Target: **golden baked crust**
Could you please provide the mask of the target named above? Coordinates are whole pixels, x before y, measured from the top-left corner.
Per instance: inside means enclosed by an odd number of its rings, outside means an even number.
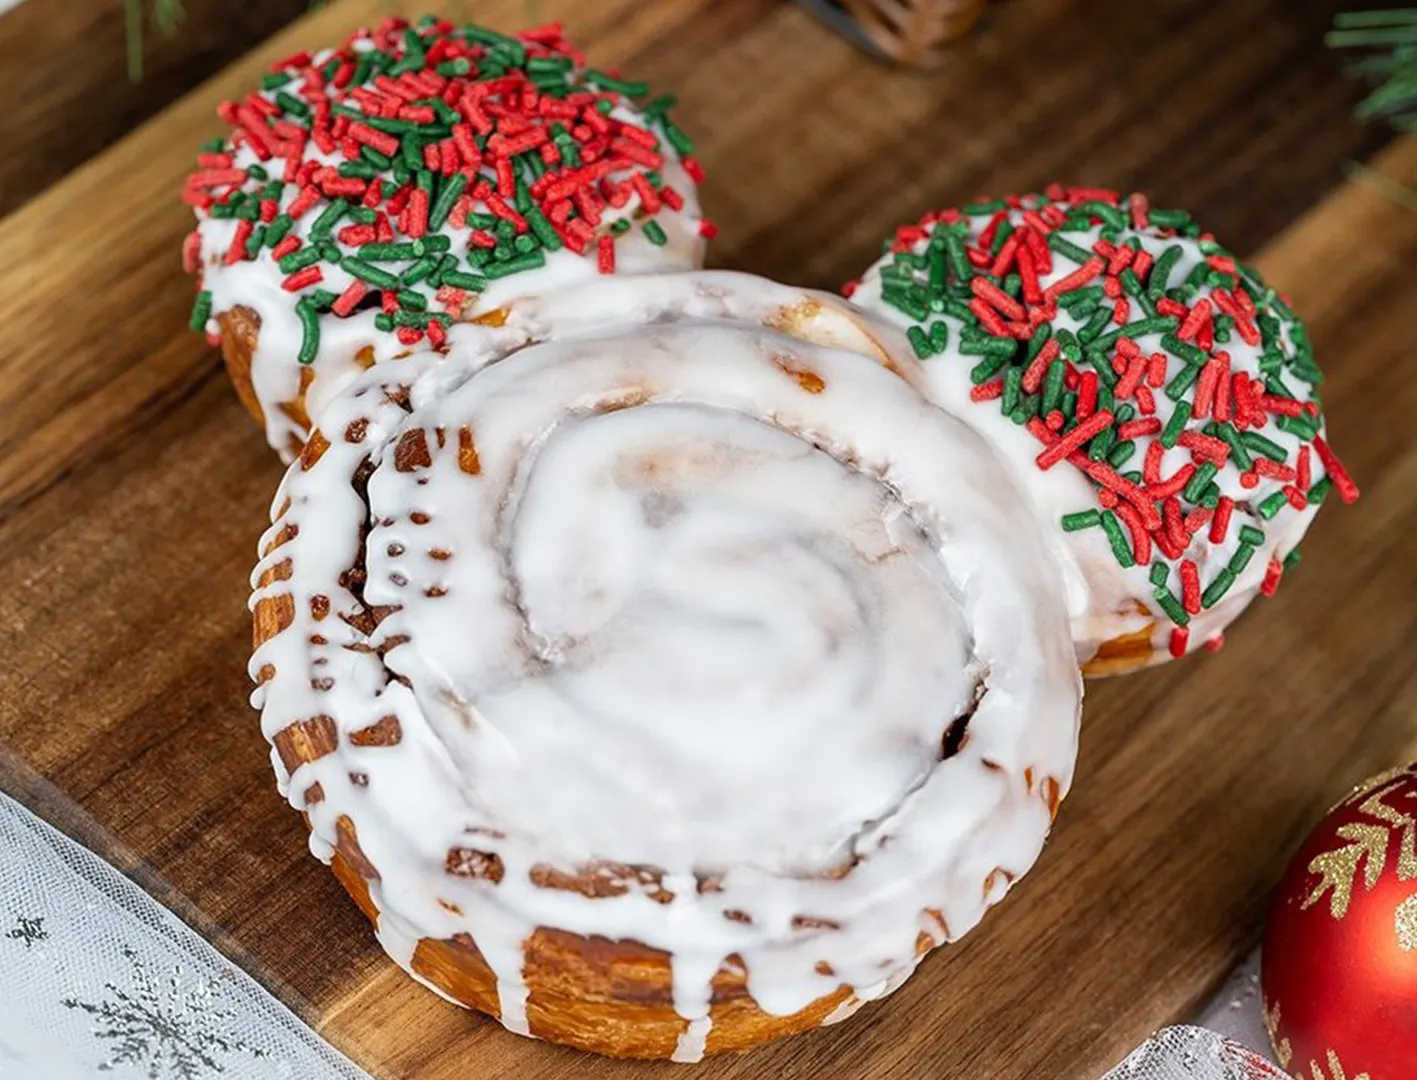
[[[526,943],[524,976],[528,988],[527,1017],[532,1035],[583,1050],[620,1057],[669,1059],[688,1023],[674,1010],[670,956],[632,940],[611,940],[542,927]],[[714,978],[707,1053],[742,1049],[817,1027],[853,995],[845,985],[790,1016],[774,1016],[761,1010],[748,992],[747,971],[732,956]],[[449,939],[420,939],[411,964],[415,974],[465,1006],[494,1017],[500,1016],[497,981],[470,934],[459,934]],[[342,817],[330,869],[363,914],[377,928],[379,916],[367,884],[379,874],[360,847],[353,823]],[[277,734],[275,745],[288,771],[333,751],[335,735],[329,718],[314,717]],[[289,594],[262,599],[253,609],[253,644],[258,647],[287,628],[293,615]],[[301,461],[308,469],[329,444],[317,429],[308,441]],[[262,588],[288,575],[288,562],[278,562],[258,579]],[[588,876],[556,883],[580,891],[594,890],[597,883]],[[267,554],[293,538],[294,532],[282,531],[266,549]],[[304,793],[307,805],[324,797],[317,787]],[[934,943],[922,933],[917,951],[922,956]]]

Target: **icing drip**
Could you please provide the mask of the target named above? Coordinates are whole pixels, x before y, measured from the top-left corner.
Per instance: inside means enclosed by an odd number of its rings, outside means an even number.
[[[693,274],[635,282],[608,278],[562,302],[518,301],[500,328],[461,327],[446,358],[426,353],[366,373],[326,408],[304,457],[285,477],[254,583],[256,616],[289,602],[290,625],[261,643],[251,661],[264,733],[280,747],[295,725],[327,717],[336,728],[329,752],[290,761],[289,796],[330,844],[355,835],[386,950],[411,971],[418,941],[469,935],[496,978],[502,1024],[534,1035],[537,988],[526,948],[540,928],[641,945],[668,957],[679,1061],[712,1050],[714,978],[735,971],[762,1012],[786,1017],[847,986],[859,1001],[886,994],[910,973],[924,948],[965,932],[1036,857],[1072,770],[1080,689],[1055,569],[1037,533],[1021,526],[1022,501],[980,438],[918,395],[892,333],[832,299],[733,274]]]

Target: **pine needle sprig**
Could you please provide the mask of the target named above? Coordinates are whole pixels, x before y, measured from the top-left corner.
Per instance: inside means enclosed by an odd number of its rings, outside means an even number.
[[[151,0],[150,13],[143,0],[124,0],[125,14],[125,34],[128,76],[131,81],[136,83],[142,79],[143,73],[145,23],[150,15],[152,23],[167,36],[172,36],[186,15],[182,0]]]
[[[1368,50],[1345,64],[1346,73],[1376,85],[1371,93],[1358,104],[1354,112],[1362,120],[1383,120],[1399,131],[1417,131],[1417,8],[1340,13],[1335,17],[1333,28],[1325,37],[1326,44],[1332,48]]]

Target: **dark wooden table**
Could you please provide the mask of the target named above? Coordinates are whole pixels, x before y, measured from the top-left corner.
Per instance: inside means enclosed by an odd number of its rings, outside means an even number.
[[[828,288],[859,272],[893,224],[982,191],[1034,189],[1052,178],[1148,190],[1158,204],[1183,205],[1295,296],[1328,372],[1333,435],[1366,491],[1358,507],[1325,509],[1296,582],[1243,620],[1223,653],[1090,688],[1078,782],[1040,867],[976,935],[930,960],[899,994],[848,1024],[699,1069],[701,1076],[1093,1078],[1155,1026],[1184,1016],[1256,941],[1268,892],[1299,836],[1344,785],[1417,752],[1417,680],[1409,645],[1417,633],[1417,453],[1411,443],[1410,315],[1417,303],[1417,216],[1342,178],[1343,163],[1360,158],[1393,178],[1417,173],[1417,145],[1350,120],[1357,94],[1321,43],[1338,1],[1008,0],[938,73],[894,72],[870,62],[793,5],[757,0],[489,1],[468,6],[497,26],[561,15],[594,58],[676,90],[710,176],[702,197],[723,231],[712,262]],[[246,86],[272,56],[327,39],[396,3],[335,0],[277,43],[255,44],[306,10],[306,0],[195,1],[179,39],[149,34],[148,78],[134,86],[124,76],[121,6],[112,0],[28,1],[0,18],[0,323],[0,570],[0,785],[103,847],[379,1076],[632,1076],[664,1070],[603,1062],[514,1039],[417,989],[384,960],[356,912],[305,849],[297,818],[276,798],[255,719],[246,709],[244,579],[279,468],[225,386],[216,356],[185,328],[191,293],[176,256],[188,220],[174,196],[192,146],[218,129],[211,105]]]

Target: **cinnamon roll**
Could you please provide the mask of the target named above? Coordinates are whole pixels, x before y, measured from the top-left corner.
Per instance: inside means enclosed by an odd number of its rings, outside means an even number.
[[[968,931],[1035,861],[1072,774],[1081,690],[1061,580],[1022,496],[983,439],[922,396],[895,331],[839,300],[732,273],[597,280],[567,302],[515,301],[501,326],[460,327],[445,356],[425,351],[363,373],[329,405],[279,490],[253,582],[255,700],[281,785],[392,957],[422,983],[518,1032],[605,1054],[690,1060],[837,1021],[902,983],[929,950]]]
[[[1299,556],[1297,546],[1322,502],[1332,494],[1350,503],[1359,491],[1329,446],[1317,391],[1322,379],[1304,326],[1283,298],[1182,211],[1151,208],[1144,196],[1054,185],[1040,195],[1006,197],[931,214],[898,230],[884,254],[848,292],[857,304],[906,328],[934,399],[979,430],[1003,459],[1049,537],[1067,577],[1074,639],[1089,676],[1128,671],[1223,642],[1223,632],[1256,595],[1270,595]]]
[[[287,461],[297,453],[322,403],[373,362],[422,348],[442,349],[449,326],[462,321],[497,322],[507,301],[568,286],[598,275],[688,270],[701,265],[705,240],[715,229],[699,213],[692,142],[669,118],[672,96],[652,96],[647,85],[593,69],[554,24],[512,36],[426,17],[415,25],[392,18],[333,49],[299,53],[273,66],[258,89],[218,110],[231,131],[204,147],[183,191],[199,222],[184,246],[184,265],[199,280],[192,324],[220,344],[236,391]]]

